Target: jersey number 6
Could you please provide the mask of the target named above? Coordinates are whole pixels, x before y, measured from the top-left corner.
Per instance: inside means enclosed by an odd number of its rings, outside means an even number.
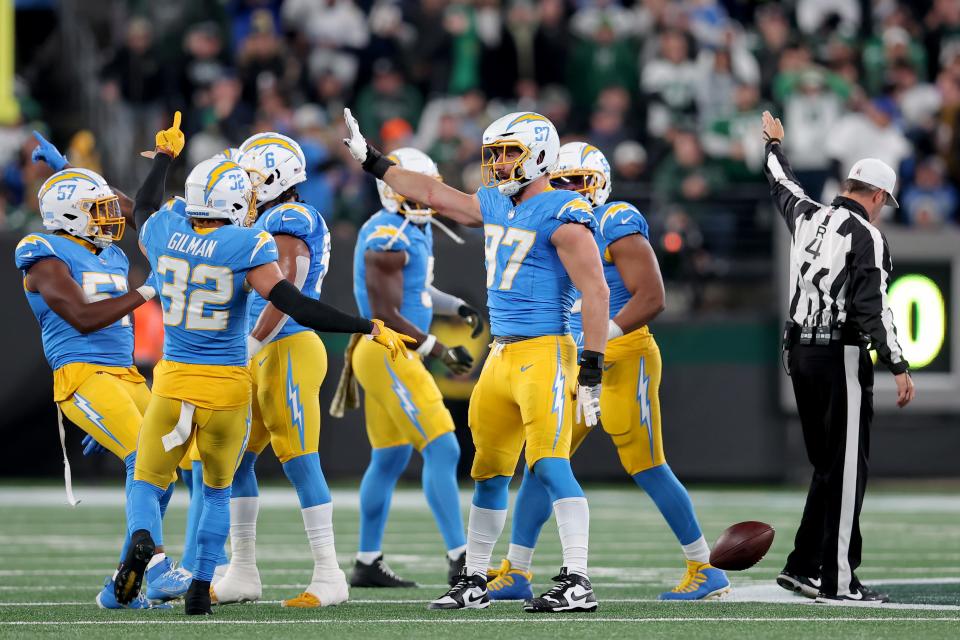
[[[184,323],[185,329],[215,331],[226,330],[229,319],[229,311],[225,309],[211,311],[207,314],[204,308],[206,304],[225,305],[230,304],[233,294],[233,272],[226,267],[201,264],[192,269],[186,260],[163,255],[158,258],[156,271],[162,282],[160,295],[167,302],[163,310],[163,321],[166,326],[178,326]],[[196,288],[187,297],[186,292],[188,284],[203,285],[212,280],[214,284],[214,289]],[[167,274],[171,276],[168,281]]]

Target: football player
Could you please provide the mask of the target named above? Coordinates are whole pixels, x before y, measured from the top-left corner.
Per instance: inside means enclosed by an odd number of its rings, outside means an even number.
[[[482,188],[472,196],[420,173],[401,168],[366,142],[349,110],[344,110],[350,136],[345,141],[355,160],[398,193],[468,226],[485,226],[488,304],[494,343],[470,400],[469,417],[476,453],[471,473],[476,482],[469,518],[466,566],[461,578],[449,591],[429,605],[434,609],[486,608],[489,604],[486,573],[493,547],[505,524],[509,483],[524,445],[527,466],[546,486],[557,518],[564,563],[554,587],[523,605],[527,612],[594,611],[598,607],[587,573],[589,514],[587,501],[570,468],[569,456],[573,425],[573,401],[589,426],[597,424],[603,359],[607,335],[609,294],[592,230],[597,226],[590,205],[576,193],[550,189],[548,172],[557,160],[560,139],[551,121],[533,112],[512,113],[493,122],[482,135]],[[576,346],[570,334],[569,315],[576,288],[583,291],[584,348],[576,371]]]
[[[14,258],[24,277],[24,290],[29,304],[40,325],[44,352],[54,374],[54,399],[59,411],[88,434],[83,443],[88,452],[98,444],[124,461],[128,492],[133,481],[136,444],[143,413],[151,396],[145,380],[133,363],[134,336],[130,313],[156,293],[148,284],[128,293],[128,258],[115,243],[123,236],[125,225],[117,197],[102,177],[90,170],[72,168],[59,171],[44,182],[37,196],[46,233],[29,234],[19,242]],[[162,552],[162,541],[157,539],[158,561],[148,577],[152,599],[165,600],[180,596],[187,587]],[[102,608],[149,608],[147,598],[139,598],[121,605],[113,597],[113,577],[108,578],[96,601]],[[164,512],[173,490],[170,473],[161,482],[160,510]],[[63,448],[68,498],[72,505],[78,502],[73,498],[65,447]],[[61,445],[65,444],[61,419]]]
[[[553,188],[577,191],[590,200],[599,223],[595,233],[611,298],[603,391],[601,395],[602,428],[611,436],[624,469],[652,499],[680,543],[687,562],[687,572],[677,586],[659,596],[664,600],[699,600],[719,598],[730,592],[730,583],[723,571],[709,565],[709,548],[700,528],[689,495],[665,461],[661,433],[661,418],[658,392],[662,367],[659,348],[647,325],[664,309],[664,287],[644,216],[631,203],[607,202],[612,186],[609,164],[600,149],[582,142],[570,142],[561,147],[557,166],[550,176]],[[514,517],[508,554],[488,586],[491,599],[523,599],[532,597],[530,565],[538,536],[550,513],[549,494],[534,474],[525,473],[514,507]],[[583,338],[579,299],[571,316],[571,329],[581,349]],[[574,425],[572,451],[577,449],[590,430],[579,421]]]
[[[354,253],[354,294],[361,314],[382,317],[388,326],[417,339],[417,357],[392,363],[382,358],[382,354],[360,341],[348,353],[352,372],[365,391],[364,405],[367,434],[372,447],[371,458],[360,487],[360,531],[359,548],[351,578],[352,587],[414,587],[416,583],[398,577],[383,560],[382,542],[394,488],[415,447],[423,459],[422,481],[424,493],[447,549],[448,583],[455,584],[465,563],[466,542],[460,507],[456,472],[460,451],[454,432],[454,423],[436,383],[422,361],[426,357],[437,357],[456,375],[470,371],[474,359],[463,346],[447,347],[428,332],[434,314],[463,317],[473,328],[475,337],[483,328],[479,313],[460,299],[432,287],[434,259],[432,229],[434,210],[401,196],[379,179],[377,185],[383,207],[361,227]],[[411,147],[394,150],[388,157],[400,167],[441,180],[436,164],[424,153]],[[350,383],[342,377],[341,385]]]
[[[253,464],[269,442],[299,498],[303,522],[314,559],[313,578],[305,591],[296,597],[282,602],[283,606],[307,608],[340,604],[348,598],[347,582],[336,561],[330,492],[321,468],[318,450],[321,421],[319,393],[327,368],[327,354],[323,343],[313,330],[291,319],[257,293],[253,294],[249,317],[248,353],[253,384],[251,435],[233,481],[230,530],[231,558],[227,574],[213,585],[212,598],[220,603],[258,600],[263,592],[255,557],[256,522],[259,508],[258,487]],[[318,299],[330,258],[330,236],[323,218],[315,208],[299,200],[297,185],[306,180],[306,162],[299,143],[279,133],[269,132],[254,135],[243,143],[238,161],[248,173],[256,189],[258,217],[252,228],[272,234],[279,252],[278,262],[285,278],[310,298]]]
[[[141,427],[134,481],[127,500],[130,542],[115,582],[116,600],[126,604],[138,595],[144,571],[154,553],[160,526],[158,503],[165,478],[170,476],[194,439],[203,465],[203,507],[199,525],[196,569],[184,602],[187,615],[210,614],[210,585],[218,554],[228,534],[230,486],[249,433],[251,386],[247,355],[247,284],[299,323],[318,330],[366,334],[386,347],[394,357],[406,354],[404,341],[412,341],[377,322],[350,316],[304,295],[284,278],[278,265],[276,244],[269,232],[246,228],[256,203],[248,173],[233,161],[212,159],[197,165],[186,179],[186,217],[159,210],[168,166],[185,146],[177,112],[172,127],[157,133],[153,164],[135,199],[134,218],[140,233],[140,243],[159,284],[165,325],[164,358],[155,366],[153,394]]]

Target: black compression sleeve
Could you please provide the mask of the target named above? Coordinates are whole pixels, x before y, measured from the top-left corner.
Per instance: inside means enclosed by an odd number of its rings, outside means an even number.
[[[270,292],[268,300],[275,305],[278,309],[292,318],[299,323],[318,331],[338,333],[358,333],[369,334],[373,329],[373,323],[369,320],[345,313],[331,306],[303,295],[293,284],[286,280],[281,280]]]
[[[149,217],[160,208],[165,190],[165,184],[167,171],[174,158],[164,153],[156,152],[150,171],[142,184],[135,197],[133,215],[136,228],[140,229]]]

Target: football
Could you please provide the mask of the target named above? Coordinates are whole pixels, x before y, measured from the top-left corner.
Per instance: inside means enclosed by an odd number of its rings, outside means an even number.
[[[748,569],[760,561],[771,547],[775,534],[774,528],[766,523],[755,521],[747,521],[732,525],[723,532],[713,547],[710,557],[710,564],[720,569],[738,571]]]

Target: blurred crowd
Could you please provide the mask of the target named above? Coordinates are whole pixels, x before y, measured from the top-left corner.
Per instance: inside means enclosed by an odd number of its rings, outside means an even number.
[[[923,228],[957,224],[960,177],[960,0],[572,0],[204,0],[158,3],[128,0],[97,37],[95,97],[102,113],[95,130],[64,130],[53,122],[42,99],[34,100],[22,123],[0,132],[0,226],[19,227],[36,222],[29,214],[43,169],[30,164],[31,130],[46,121],[73,163],[103,170],[112,182],[134,190],[144,165],[133,160],[175,108],[184,112],[188,166],[263,129],[281,131],[301,141],[312,176],[300,192],[340,230],[353,229],[378,208],[376,193],[342,149],[342,108],[350,105],[369,139],[387,150],[413,144],[436,159],[446,181],[470,191],[478,187],[479,136],[490,121],[508,111],[537,110],[554,121],[564,140],[587,140],[604,151],[614,170],[614,197],[629,198],[646,208],[663,253],[692,249],[719,257],[740,255],[744,237],[760,233],[760,254],[770,249],[769,220],[756,213],[766,202],[759,114],[766,107],[783,116],[788,154],[807,192],[818,198],[830,191],[858,157],[875,156],[898,168],[900,211],[891,213],[889,222]],[[29,81],[20,84],[23,105],[39,90]],[[17,61],[24,78],[36,78],[27,61]]]

